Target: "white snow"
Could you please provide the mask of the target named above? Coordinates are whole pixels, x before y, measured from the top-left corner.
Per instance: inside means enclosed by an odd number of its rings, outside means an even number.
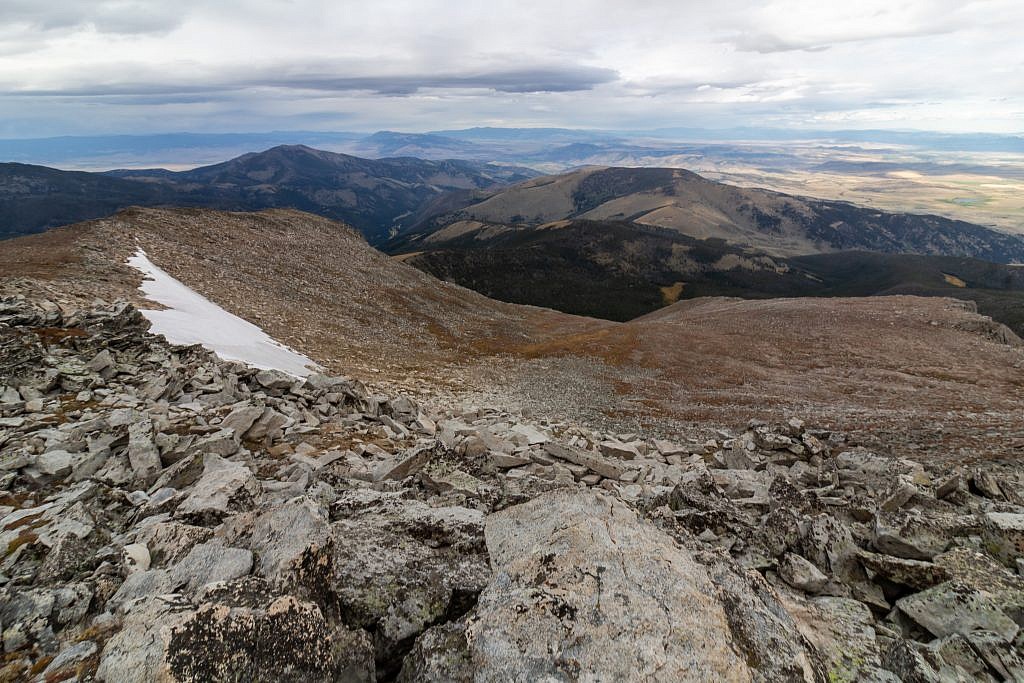
[[[300,378],[319,368],[311,359],[274,340],[259,327],[230,313],[180,282],[152,263],[141,248],[134,256],[128,259],[128,263],[146,276],[140,288],[148,299],[166,306],[168,310],[142,310],[143,315],[151,322],[151,332],[164,335],[173,344],[201,344],[225,359],[239,361],[261,369],[276,369]]]

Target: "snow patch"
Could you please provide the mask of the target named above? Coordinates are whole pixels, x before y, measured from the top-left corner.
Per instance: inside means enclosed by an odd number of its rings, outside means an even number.
[[[166,337],[169,342],[183,345],[200,344],[225,359],[239,361],[261,369],[277,369],[297,377],[303,377],[320,368],[312,360],[273,339],[257,326],[230,313],[177,280],[151,262],[145,252],[140,249],[126,263],[146,275],[140,287],[147,299],[166,306],[168,310],[142,310],[143,315],[150,321],[152,332]]]

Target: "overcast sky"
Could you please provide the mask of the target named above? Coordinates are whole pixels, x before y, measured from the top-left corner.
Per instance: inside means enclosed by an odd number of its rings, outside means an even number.
[[[210,132],[285,130],[426,130],[484,125],[607,128],[700,127],[907,128],[950,131],[1024,132],[1024,2],[1020,0],[777,0],[761,2],[750,0],[542,0],[470,2],[417,0],[0,0],[0,137],[181,131]]]

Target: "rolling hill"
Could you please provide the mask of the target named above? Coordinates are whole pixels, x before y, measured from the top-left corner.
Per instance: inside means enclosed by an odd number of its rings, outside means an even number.
[[[567,220],[530,228],[460,222],[421,240],[418,250],[400,256],[406,263],[499,300],[548,307],[566,312],[623,321],[633,319],[679,300],[707,296],[727,296],[759,299],[783,297],[837,297],[905,294],[952,297],[976,301],[979,310],[1024,335],[1024,268],[959,256],[941,256],[850,251],[784,257],[752,251],[719,238],[698,239],[671,229],[624,221]]]
[[[446,241],[449,236],[485,225],[536,227],[568,219],[633,222],[637,224],[665,228],[696,239],[714,238],[779,257],[786,257],[851,250],[971,257],[1002,263],[1024,261],[1024,237],[1002,233],[985,227],[935,216],[884,212],[840,202],[798,197],[765,190],[742,188],[711,181],[687,170],[663,168],[611,168],[588,168],[561,175],[541,177],[467,199],[466,205],[423,220],[391,245],[391,250],[419,250]]]

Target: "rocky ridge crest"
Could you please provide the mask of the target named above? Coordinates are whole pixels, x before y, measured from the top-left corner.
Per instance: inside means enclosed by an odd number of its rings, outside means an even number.
[[[203,681],[207,680],[470,681],[611,679],[776,681],[1015,680],[1024,676],[1019,650],[1024,619],[1024,485],[1013,471],[989,464],[966,472],[866,450],[839,433],[808,427],[796,418],[783,425],[752,424],[740,433],[722,431],[712,441],[676,443],[635,434],[608,434],[485,408],[431,406],[407,396],[380,396],[353,379],[313,375],[305,379],[226,362],[198,347],[175,347],[148,332],[145,318],[125,302],[73,307],[62,301],[17,297],[0,300],[0,619],[3,647],[0,680]]]

